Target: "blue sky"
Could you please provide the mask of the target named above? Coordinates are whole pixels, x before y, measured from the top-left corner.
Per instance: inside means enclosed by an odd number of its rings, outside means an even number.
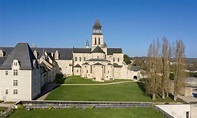
[[[177,0],[0,0],[0,46],[15,46],[17,42],[26,42],[30,44],[34,44],[40,47],[64,47],[68,48],[77,47],[85,47],[87,38],[91,44],[92,27],[97,17],[103,27],[104,39],[108,46],[109,47],[121,47],[124,53],[128,54],[130,56],[146,56],[149,45],[155,39],[160,39],[164,36],[172,43],[178,39],[182,39],[186,48],[186,57],[197,57],[197,1],[193,0],[183,0],[185,1]]]

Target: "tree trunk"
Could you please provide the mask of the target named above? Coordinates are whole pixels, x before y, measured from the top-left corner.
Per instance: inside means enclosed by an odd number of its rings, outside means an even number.
[[[162,99],[165,99],[165,91],[163,89],[162,94]]]
[[[155,100],[155,93],[153,93],[152,98],[152,100]]]
[[[169,93],[167,91],[166,96],[167,97],[169,97]]]
[[[177,94],[178,93],[174,92],[174,101],[178,100],[177,99]]]

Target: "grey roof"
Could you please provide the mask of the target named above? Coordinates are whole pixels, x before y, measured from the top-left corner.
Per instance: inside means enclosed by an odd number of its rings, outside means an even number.
[[[76,67],[80,68],[82,67],[78,64],[73,67]]]
[[[110,63],[106,64],[109,65],[113,65]]]
[[[91,48],[73,48],[73,53],[91,53]]]
[[[90,65],[87,63],[88,62],[81,64],[83,65]]]
[[[109,60],[97,58],[92,58],[86,61],[104,61],[111,62]]]
[[[98,46],[91,52],[94,53],[106,53]]]
[[[0,47],[0,51],[1,49],[4,53],[4,56],[8,56],[14,48],[15,47]]]
[[[33,69],[33,60],[36,60],[36,58],[35,58],[33,53],[31,49],[27,43],[17,43],[17,44],[13,50],[12,50],[10,54],[0,67],[0,69],[11,69],[11,68],[13,61],[13,60],[17,59],[19,61],[20,65],[20,69],[23,70],[29,70]]]
[[[59,58],[63,60],[71,60],[73,56],[72,54],[72,50],[74,49],[70,48],[44,48],[32,47],[32,49],[31,47],[32,51],[36,50],[38,54],[38,58],[42,58],[41,57],[43,53],[43,50],[47,52],[48,54],[53,53],[55,54],[56,50],[59,52],[60,56]],[[5,56],[8,56],[14,48],[15,47],[0,47],[0,49],[2,49],[5,54]]]
[[[8,57],[0,57],[0,67],[6,59]]]
[[[113,53],[122,53],[122,49],[120,48],[107,48],[107,55],[113,55]]]
[[[102,27],[98,19],[97,18],[93,27],[93,29],[101,29]]]
[[[42,58],[41,57],[43,53],[43,50],[47,52],[47,54],[51,55],[49,54],[51,53],[55,54],[56,50],[58,51],[59,55],[59,59],[62,60],[71,60],[73,56],[72,53],[72,48],[32,48],[32,51],[36,50],[38,53],[38,58]]]
[[[133,66],[132,65],[131,70],[135,71],[139,71],[140,69],[140,67],[138,66]]]
[[[118,63],[113,63],[113,66],[116,67],[121,67],[123,66],[116,64]]]
[[[104,65],[100,63],[94,63],[96,64],[92,64],[95,65]]]

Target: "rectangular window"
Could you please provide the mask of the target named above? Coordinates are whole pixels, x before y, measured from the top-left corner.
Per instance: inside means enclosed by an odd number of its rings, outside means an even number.
[[[75,61],[77,61],[77,57],[75,57]]]
[[[13,89],[13,94],[18,94],[18,89]]]
[[[86,57],[84,57],[84,62],[86,59]]]
[[[18,86],[18,80],[13,80],[13,86]]]
[[[189,118],[189,111],[187,111],[186,114],[186,118]]]
[[[8,94],[8,89],[6,89],[5,92],[5,94]]]
[[[8,71],[5,71],[5,75],[8,75]]]
[[[119,62],[119,57],[117,61]]]
[[[81,61],[81,57],[80,56],[79,61]]]
[[[17,62],[14,62],[14,65],[17,66]]]
[[[113,58],[113,62],[115,62],[115,58]]]
[[[13,75],[16,76],[18,75],[18,70],[14,69],[13,71]]]

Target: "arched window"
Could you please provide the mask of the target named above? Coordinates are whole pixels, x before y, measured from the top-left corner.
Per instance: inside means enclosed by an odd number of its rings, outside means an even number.
[[[97,41],[95,37],[95,46],[97,43]]]

